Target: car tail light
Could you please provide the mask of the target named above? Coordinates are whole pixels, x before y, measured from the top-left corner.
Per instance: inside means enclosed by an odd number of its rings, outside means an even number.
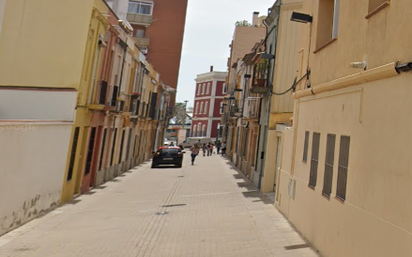
[[[160,152],[156,152],[154,156],[159,156],[160,154]]]
[[[182,152],[178,152],[178,156],[180,157],[184,155],[183,154]]]

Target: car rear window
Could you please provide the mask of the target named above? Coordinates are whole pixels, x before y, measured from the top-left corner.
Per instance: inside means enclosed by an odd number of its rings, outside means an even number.
[[[181,150],[173,148],[169,148],[167,149],[160,149],[160,153],[163,154],[176,154]]]

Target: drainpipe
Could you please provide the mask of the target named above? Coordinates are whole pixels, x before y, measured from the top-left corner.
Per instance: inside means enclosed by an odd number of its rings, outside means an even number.
[[[127,49],[127,43],[120,39],[119,38],[119,43],[122,48],[124,49],[124,53],[123,57],[121,70],[120,75],[119,87],[118,92],[118,96],[120,96],[121,89],[123,77],[123,74],[125,62]]]

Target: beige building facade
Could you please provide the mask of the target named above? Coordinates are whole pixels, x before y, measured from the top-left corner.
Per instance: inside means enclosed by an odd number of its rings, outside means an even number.
[[[301,24],[303,32],[301,48],[306,54],[302,55],[301,66],[311,69],[310,76],[301,82],[295,94],[295,106],[293,128],[285,130],[283,140],[283,152],[275,203],[278,208],[324,256],[342,257],[350,256],[354,257],[369,256],[379,257],[390,256],[410,256],[412,252],[412,191],[411,186],[412,174],[410,153],[412,124],[409,120],[412,104],[409,98],[412,65],[411,61],[412,49],[407,44],[412,35],[406,21],[412,6],[409,0],[391,1],[338,1],[314,0],[304,2],[302,12],[313,16],[313,23]]]

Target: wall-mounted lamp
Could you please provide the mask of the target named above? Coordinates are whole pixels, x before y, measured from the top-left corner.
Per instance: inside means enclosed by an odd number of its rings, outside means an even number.
[[[307,14],[295,12],[293,12],[291,17],[291,21],[293,21],[303,23],[312,23],[313,19],[313,17]]]
[[[407,63],[403,64],[400,64],[400,62],[397,62],[395,68],[396,71],[399,75],[402,72],[408,72],[412,71],[412,62]]]

